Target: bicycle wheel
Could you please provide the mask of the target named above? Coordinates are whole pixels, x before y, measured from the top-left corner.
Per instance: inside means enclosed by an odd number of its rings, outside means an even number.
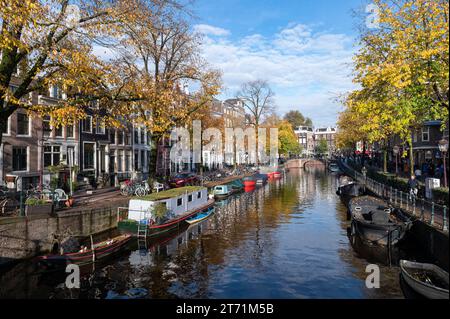
[[[138,187],[135,191],[135,195],[139,197],[141,197],[145,196],[145,191],[142,187]]]

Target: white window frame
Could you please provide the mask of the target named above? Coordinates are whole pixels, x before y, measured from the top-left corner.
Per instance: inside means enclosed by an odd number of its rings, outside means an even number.
[[[18,126],[19,128],[18,122],[18,118],[19,114],[23,114],[27,116],[28,118],[28,134],[16,134],[16,137],[31,137],[32,123],[32,118],[30,116],[25,113],[17,113],[16,118],[16,132],[18,132]]]
[[[430,140],[430,127],[428,126],[422,128],[422,142],[429,142]],[[424,139],[424,133],[428,134],[427,135],[427,139]],[[426,131],[425,129],[426,127]]]
[[[48,145],[44,145],[43,152],[44,158],[45,160],[45,154],[51,154],[51,163],[49,166],[54,166],[59,165],[62,161],[62,147],[61,145],[51,144],[46,144]],[[54,159],[53,155],[55,154],[59,154],[59,163],[54,163]],[[51,151],[49,152],[45,152],[45,147],[51,147]],[[59,147],[59,152],[54,152],[54,146]],[[44,159],[43,166],[44,168],[49,167],[47,166],[45,166],[45,161]]]
[[[71,125],[69,125],[65,127],[66,138],[69,139],[75,139],[76,137],[76,129],[75,124]],[[69,136],[68,134],[68,130],[67,128],[69,127],[72,126],[73,130],[73,136]]]
[[[11,136],[11,117],[9,117],[7,121],[7,126],[5,134],[4,132],[2,136]]]
[[[96,167],[96,153],[97,151],[95,142],[90,142],[84,141],[83,143],[82,156],[81,161],[82,159],[82,166],[84,171],[95,171]],[[93,163],[93,168],[86,168],[85,165],[85,145],[87,144],[91,144],[94,146],[93,149],[94,154]]]
[[[98,134],[105,135],[106,133],[106,127],[104,123],[102,124],[98,122],[97,121],[96,128],[96,133]],[[99,130],[102,129],[102,131]]]
[[[13,174],[20,173],[29,172],[30,170],[30,147],[28,146],[25,147],[26,151],[26,162],[27,160],[26,166],[26,170],[21,170],[15,171],[13,170],[12,172]],[[11,155],[13,156],[11,157],[15,156],[12,154],[14,154],[13,149]],[[13,169],[13,165],[14,165],[12,162],[12,166],[11,168]],[[16,146],[19,147],[24,147],[22,146]],[[12,158],[13,162],[15,160]],[[14,146],[13,147],[14,149]]]
[[[85,133],[91,133],[92,135],[93,131],[93,117],[90,115],[88,115],[84,120],[83,118],[81,124],[82,128],[82,132]],[[90,120],[90,131],[85,130],[84,121],[88,119],[89,118]]]
[[[54,137],[57,138],[64,138],[65,128],[64,126],[60,126],[61,131],[61,135],[57,135],[57,129],[56,127],[52,127],[52,131],[54,132]]]

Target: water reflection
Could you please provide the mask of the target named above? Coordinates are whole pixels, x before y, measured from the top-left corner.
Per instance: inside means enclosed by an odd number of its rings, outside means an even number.
[[[317,168],[306,171],[292,171],[282,178],[217,203],[216,213],[200,224],[185,227],[157,241],[143,242],[136,240],[130,243],[129,250],[111,261],[83,270],[82,289],[69,291],[62,284],[65,277],[38,275],[30,264],[23,263],[0,275],[0,297],[37,298],[392,298],[402,297],[398,277],[398,268],[382,266],[382,289],[368,290],[365,286],[365,267],[373,260],[354,250],[347,236],[348,221],[345,207],[336,195],[337,175],[328,174],[324,169]]]

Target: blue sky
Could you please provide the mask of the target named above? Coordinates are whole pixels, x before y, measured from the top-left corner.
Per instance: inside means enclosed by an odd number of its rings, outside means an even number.
[[[194,29],[204,35],[203,54],[212,66],[223,70],[224,90],[221,98],[233,97],[243,82],[260,78],[268,80],[274,90],[279,113],[283,114],[290,110],[299,110],[307,116],[311,117],[316,126],[334,125],[342,106],[334,101],[337,96],[353,88],[351,80],[351,58],[355,51],[356,26],[359,21],[352,16],[352,10],[363,10],[367,0],[299,0],[293,1],[259,0],[234,0],[220,1],[196,0],[194,10],[197,18]]]

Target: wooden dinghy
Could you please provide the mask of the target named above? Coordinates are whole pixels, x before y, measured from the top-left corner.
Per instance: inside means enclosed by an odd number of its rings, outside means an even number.
[[[72,252],[60,254],[51,254],[37,257],[36,260],[40,265],[49,266],[61,266],[69,264],[76,264],[81,265],[101,260],[111,256],[123,249],[132,237],[129,235],[125,234],[94,244],[90,247],[81,246],[77,252]]]
[[[370,243],[386,246],[389,245],[394,246],[404,237],[406,233],[411,227],[412,223],[408,217],[400,210],[390,207],[383,200],[370,196],[360,196],[350,200],[349,207],[352,222],[351,227],[351,234],[360,236],[364,240]]]
[[[400,263],[402,277],[403,277],[408,286],[421,295],[430,299],[449,299],[449,274],[437,266],[432,264],[412,262],[411,261],[401,260]]]

